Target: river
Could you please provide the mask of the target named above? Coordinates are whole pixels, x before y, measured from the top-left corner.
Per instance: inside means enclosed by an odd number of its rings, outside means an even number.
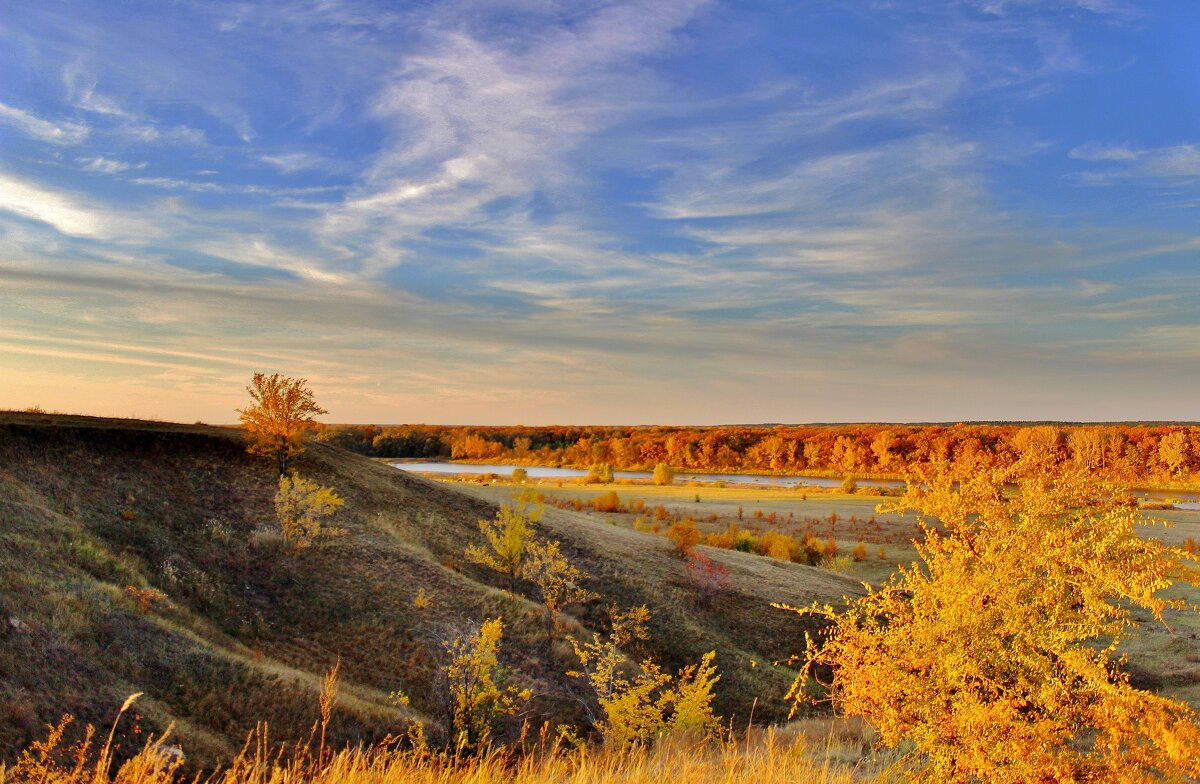
[[[530,478],[547,479],[571,479],[585,477],[588,471],[580,469],[539,466],[521,466],[509,464],[486,464],[454,463],[442,461],[396,462],[389,464],[398,469],[414,473],[453,474],[480,475],[490,473],[508,477],[516,467],[525,469]],[[801,486],[840,487],[843,480],[835,478],[799,475],[784,476],[746,473],[737,474],[697,473],[677,472],[675,482],[723,482],[727,484],[750,484],[789,488]],[[1200,493],[1164,490],[1133,490],[1133,494],[1151,501],[1173,500],[1177,509],[1200,510]],[[905,483],[897,480],[875,479],[855,479],[857,485],[894,488],[903,487]],[[643,471],[614,471],[614,478],[652,480],[652,473]]]

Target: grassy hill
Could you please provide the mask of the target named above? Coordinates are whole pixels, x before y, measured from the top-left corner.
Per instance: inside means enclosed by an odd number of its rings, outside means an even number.
[[[336,488],[347,502],[335,522],[347,535],[295,556],[285,549],[271,507],[277,478],[269,462],[245,455],[240,432],[221,428],[79,417],[0,413],[0,759],[8,759],[67,711],[83,722],[107,723],[127,694],[146,692],[137,705],[146,732],[172,725],[192,760],[202,764],[232,755],[255,722],[268,721],[275,740],[303,740],[314,721],[321,675],[340,658],[343,684],[331,731],[336,742],[378,739],[417,718],[437,725],[443,704],[437,676],[444,640],[467,622],[503,615],[506,662],[535,694],[527,715],[532,722],[581,720],[579,689],[562,675],[573,662],[566,644],[545,645],[539,605],[506,596],[494,576],[463,561],[463,548],[480,540],[476,521],[497,511],[483,501],[330,446],[314,443],[295,465],[299,473]],[[728,718],[781,719],[790,671],[765,664],[800,650],[804,629],[798,617],[769,608],[768,602],[835,601],[859,588],[853,581],[820,570],[731,551],[706,552],[731,570],[731,590],[702,608],[665,539],[602,524],[584,515],[548,509],[541,527],[589,575],[588,586],[603,596],[576,616],[578,630],[603,629],[606,603],[649,605],[653,618],[647,651],[674,669],[715,648],[722,674],[717,707]],[[166,597],[141,608],[131,589],[159,589]],[[412,697],[410,706],[399,706],[387,696],[398,689]],[[412,601],[422,587],[434,600],[421,610]]]

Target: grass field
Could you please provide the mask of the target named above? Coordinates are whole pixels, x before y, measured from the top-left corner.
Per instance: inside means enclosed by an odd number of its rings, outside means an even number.
[[[547,502],[579,500],[584,506],[582,512],[613,526],[632,530],[638,517],[654,520],[653,507],[663,506],[671,518],[691,518],[703,533],[719,533],[732,524],[753,532],[776,531],[800,538],[807,531],[822,539],[831,537],[837,542],[840,553],[849,554],[860,541],[866,545],[868,559],[840,565],[841,573],[855,580],[879,581],[891,574],[897,564],[909,564],[916,554],[910,543],[918,534],[915,518],[876,512],[876,507],[887,498],[877,495],[824,490],[734,486],[660,486],[649,484],[580,485],[552,480],[528,483],[546,496]],[[511,497],[515,487],[508,481],[481,482],[438,479],[465,493],[500,504]],[[626,507],[638,501],[644,502],[644,512],[597,513],[588,506],[595,497],[614,491]]]

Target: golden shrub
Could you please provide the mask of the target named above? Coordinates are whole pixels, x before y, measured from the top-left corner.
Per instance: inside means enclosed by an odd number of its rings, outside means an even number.
[[[888,746],[910,743],[925,780],[1006,782],[1190,780],[1200,774],[1200,730],[1195,712],[1186,705],[1133,687],[1115,655],[1116,646],[1136,623],[1134,608],[1163,621],[1164,612],[1184,606],[1159,595],[1177,578],[1197,579],[1193,555],[1136,534],[1143,521],[1138,510],[1117,503],[1081,469],[1059,474],[1036,454],[1005,470],[961,465],[924,478],[886,511],[912,510],[941,522],[941,530],[922,523],[926,537],[917,550],[921,561],[837,614],[829,607],[807,609],[832,619],[833,627],[821,643],[810,639],[806,667],[793,688],[793,697],[803,700],[816,664],[835,668],[831,696],[839,712],[867,717]],[[1019,492],[1006,495],[1005,483],[1016,480]]]

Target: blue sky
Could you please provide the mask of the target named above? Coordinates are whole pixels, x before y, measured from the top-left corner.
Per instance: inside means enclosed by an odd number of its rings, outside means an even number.
[[[1200,4],[1187,0],[914,0],[826,2],[459,0],[407,2],[11,2],[0,18],[0,406],[230,422],[254,370],[307,377],[333,421],[483,423],[721,423],[732,422],[1200,419]]]

